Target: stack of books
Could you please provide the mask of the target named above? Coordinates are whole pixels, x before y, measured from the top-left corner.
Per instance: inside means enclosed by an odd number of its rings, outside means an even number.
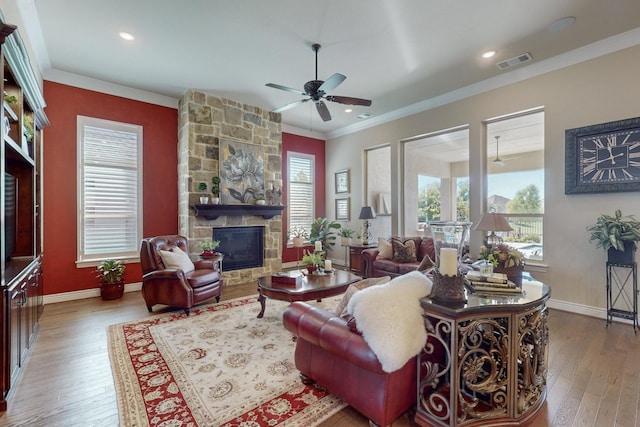
[[[274,274],[271,279],[272,284],[278,286],[290,286],[295,287],[302,283],[303,273],[297,270],[293,270],[291,271],[285,271]]]
[[[477,271],[469,271],[465,277],[465,284],[469,287],[472,292],[491,293],[518,294],[522,293],[521,288],[517,287],[515,283],[509,280],[505,274],[499,273],[484,274]]]

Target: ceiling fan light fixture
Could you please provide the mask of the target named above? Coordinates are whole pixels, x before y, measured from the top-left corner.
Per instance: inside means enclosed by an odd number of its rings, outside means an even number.
[[[493,159],[492,163],[494,163],[496,165],[500,166],[504,165],[504,164],[503,160],[499,157],[499,140],[500,136],[495,136],[496,142],[496,155],[495,159]]]

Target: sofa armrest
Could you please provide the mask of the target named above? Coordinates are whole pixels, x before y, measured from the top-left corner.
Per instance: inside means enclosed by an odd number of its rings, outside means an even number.
[[[363,267],[364,278],[374,277],[375,275],[373,271],[373,262],[377,257],[379,253],[379,249],[375,248],[369,248],[371,249],[366,249],[361,252],[361,256]]]
[[[284,312],[283,319],[284,327],[298,338],[304,340],[356,365],[373,372],[383,372],[379,361],[361,335],[352,331],[345,320],[329,312],[304,302],[294,302]]]
[[[192,289],[187,280],[184,271],[180,269],[164,269],[162,270],[154,270],[143,275],[143,288],[151,286],[176,287],[181,288],[188,293],[192,292]]]

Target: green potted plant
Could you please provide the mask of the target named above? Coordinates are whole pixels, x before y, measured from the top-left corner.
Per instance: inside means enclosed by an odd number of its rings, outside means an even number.
[[[632,215],[622,215],[621,210],[617,209],[613,216],[604,214],[597,218],[596,223],[586,228],[590,235],[589,242],[595,242],[597,248],[601,247],[608,253],[608,262],[618,264],[628,265],[633,263],[635,258],[636,242],[640,241],[640,222],[636,221]]]
[[[213,240],[206,240],[199,243],[199,245],[202,251],[200,257],[204,259],[217,257],[219,254],[215,250],[219,245],[221,241]]]
[[[207,189],[207,184],[204,182],[200,182],[198,185],[198,190],[202,192],[205,192]],[[207,204],[208,202],[208,196],[200,196],[200,203],[203,204]]]
[[[302,259],[302,264],[306,265],[307,270],[311,275],[317,270],[319,265],[323,262],[322,253],[320,252],[311,252],[305,249]]]
[[[305,239],[308,239],[309,235],[304,228],[298,226],[294,226],[290,231],[287,237],[287,240],[292,239],[293,245],[295,247],[303,247]]]
[[[336,231],[340,229],[341,225],[334,221],[329,221],[327,218],[319,217],[314,220],[311,227],[310,239],[313,244],[317,241],[322,242],[322,250],[326,252],[335,245],[336,235]]]
[[[213,176],[212,181],[211,192],[213,196],[212,201],[213,204],[219,204],[220,202],[220,185],[221,179],[217,176]]]
[[[350,239],[354,236],[355,232],[354,230],[344,227],[340,229],[341,243],[342,246],[349,246],[350,242]]]
[[[124,280],[125,264],[120,260],[110,259],[106,259],[99,264],[94,272],[99,273],[95,276],[99,279],[101,296],[103,300],[110,300],[117,299],[123,296],[124,290]]]

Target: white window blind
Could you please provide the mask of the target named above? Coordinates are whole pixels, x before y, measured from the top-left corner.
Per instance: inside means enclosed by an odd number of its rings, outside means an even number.
[[[78,151],[79,171],[78,201],[79,211],[78,219],[79,223],[78,262],[110,258],[129,258],[138,256],[140,241],[142,237],[142,172],[141,163],[142,127],[134,125],[78,116],[79,151]]]
[[[315,156],[306,154],[289,152],[287,157],[288,169],[288,223],[289,230],[296,228],[304,228],[309,234],[315,214],[315,187],[314,183],[315,167]]]

